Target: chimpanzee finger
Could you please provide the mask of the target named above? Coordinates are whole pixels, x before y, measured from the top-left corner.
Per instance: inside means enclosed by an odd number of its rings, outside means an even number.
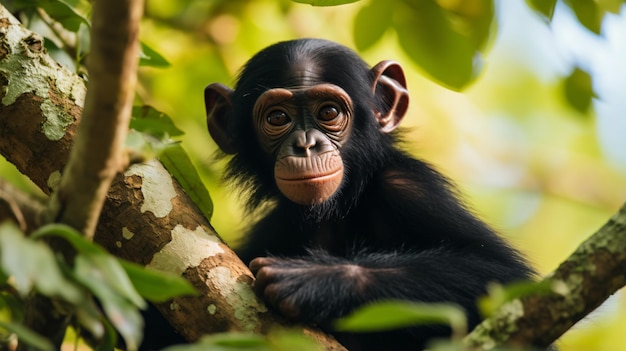
[[[277,259],[266,257],[258,257],[254,259],[249,263],[249,268],[253,274],[255,277],[258,271],[260,268],[271,265],[276,263]]]

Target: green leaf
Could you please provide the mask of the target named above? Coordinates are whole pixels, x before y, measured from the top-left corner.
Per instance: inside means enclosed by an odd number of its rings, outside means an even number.
[[[576,67],[572,73],[564,79],[564,94],[567,101],[571,107],[584,114],[588,112],[592,103],[592,99],[596,96],[593,90],[592,82],[592,78],[589,74],[580,68]]]
[[[436,0],[437,4],[443,9],[452,29],[462,35],[467,37],[473,44],[475,50],[482,50],[487,43],[489,39],[496,31],[493,19],[495,13],[493,0],[466,0],[462,1],[452,0]]]
[[[599,7],[603,10],[614,14],[620,14],[622,5],[626,2],[625,0],[597,0],[596,2]]]
[[[149,46],[143,42],[140,42],[141,48],[140,58],[139,65],[142,66],[146,66],[162,68],[166,68],[172,66],[164,57]]]
[[[87,255],[78,254],[75,259],[75,278],[90,289],[90,290],[98,299],[103,308],[108,319],[117,330],[123,338],[128,349],[136,349],[143,337],[143,320],[137,307],[146,308],[146,303],[138,294],[117,261],[111,256],[100,254]]]
[[[178,345],[166,348],[162,351],[203,351],[207,350],[216,351],[290,351],[294,350],[303,351],[315,351],[320,350],[320,345],[300,331],[292,330],[274,330],[266,337],[257,334],[239,333],[235,332],[214,334],[203,336],[195,345]]]
[[[267,338],[271,351],[289,351],[293,350],[304,351],[317,351],[321,350],[320,344],[316,342],[310,337],[306,335],[300,330],[292,329],[294,330],[289,330],[277,329],[269,334]]]
[[[363,332],[380,331],[401,328],[424,324],[441,324],[448,325],[452,328],[454,338],[462,337],[467,331],[466,317],[462,309],[454,305],[448,304],[431,304],[402,301],[382,301],[358,309],[350,315],[337,321],[335,325],[338,330],[352,332]]]
[[[90,255],[79,254],[75,259],[75,273],[78,280],[96,294],[99,289],[109,289],[117,295],[128,300],[138,307],[142,308],[146,308],[147,304],[135,289],[134,286],[120,263],[115,257],[108,254],[88,254]]]
[[[297,3],[308,4],[312,5],[313,6],[335,6],[352,3],[359,1],[360,0],[291,0]]]
[[[165,167],[176,179],[181,185],[187,194],[203,213],[207,219],[211,218],[213,210],[213,204],[209,192],[202,182],[196,170],[187,154],[180,144],[169,144],[158,157]]]
[[[565,2],[574,12],[579,22],[584,26],[591,31],[596,34],[600,34],[601,30],[602,21],[605,13],[604,10],[599,7],[595,0],[566,0]]]
[[[157,110],[151,106],[146,105],[142,106],[133,106],[130,124],[130,128],[137,130],[137,131],[151,135],[161,140],[174,136],[179,136],[184,134],[184,132],[177,128],[169,116]]]
[[[43,9],[51,18],[60,23],[68,30],[72,32],[78,32],[81,24],[84,24],[90,26],[89,20],[78,12],[64,0],[35,0],[37,6]]]
[[[361,8],[355,17],[353,29],[353,36],[355,41],[356,47],[360,52],[368,49],[381,39],[385,33],[392,25],[392,7],[389,1],[371,1],[369,4]]]
[[[102,339],[105,334],[106,326],[106,322],[102,314],[101,310],[96,304],[93,298],[91,298],[86,300],[75,309],[75,316],[81,328],[87,331],[96,339]]]
[[[14,321],[18,321],[22,320],[23,316],[24,308],[24,300],[17,295],[7,292],[0,292],[0,319],[6,318]]]
[[[166,348],[162,351],[203,351],[207,350],[216,351],[233,351],[237,350],[242,351],[269,351],[275,349],[270,349],[266,338],[260,335],[254,334],[238,333],[235,332],[231,333],[222,333],[207,335],[203,336],[196,344],[190,345],[178,345]]]
[[[131,262],[120,260],[122,265],[139,294],[145,298],[153,302],[163,302],[177,296],[186,295],[194,295],[198,293],[188,281],[181,277],[170,273],[162,272],[151,270]]]
[[[24,297],[34,287],[45,296],[57,296],[72,304],[78,304],[85,298],[82,290],[72,282],[65,278],[51,249],[45,244],[25,237],[21,231],[11,222],[0,223],[0,262],[2,270],[7,274],[13,276],[15,289]]]
[[[547,22],[549,22],[552,20],[554,12],[557,2],[557,0],[526,0],[527,4],[531,8],[537,13],[541,15],[541,18]]]
[[[52,223],[53,224],[48,224],[41,227],[31,234],[31,239],[40,239],[49,236],[53,236],[62,238],[68,241],[79,253],[88,254],[106,254],[106,251],[102,247],[87,240],[82,236],[80,232],[69,226],[64,224]]]
[[[100,344],[95,347],[93,351],[107,351],[114,350],[114,348],[118,346],[118,334],[113,326],[109,322],[105,320],[103,324],[105,327],[105,332],[101,340]]]
[[[143,329],[144,327],[143,320],[136,306],[128,300],[117,294],[111,289],[104,288],[94,292],[98,298],[109,320],[123,338],[127,349],[131,350],[135,350],[141,342],[143,335]]]
[[[146,140],[153,149],[160,153],[158,158],[166,168],[176,179],[181,185],[185,191],[208,219],[212,217],[213,205],[209,192],[202,182],[198,173],[184,149],[177,143],[172,143],[169,138],[171,136],[176,136],[184,134],[173,123],[170,117],[160,112],[149,106],[134,106],[130,126],[133,129],[154,137],[154,140]],[[136,141],[136,145],[141,143]],[[140,149],[144,149],[140,144]]]
[[[482,60],[481,55],[477,48],[477,39],[465,33],[460,32],[458,26],[451,21],[449,15],[432,1],[406,2],[396,12],[394,18],[400,44],[403,49],[417,65],[421,67],[425,73],[440,84],[454,90],[461,90],[476,78],[482,67]]]
[[[478,304],[483,315],[488,316],[492,315],[496,310],[506,303],[519,298],[533,294],[547,294],[555,291],[557,287],[554,286],[552,282],[545,280],[539,282],[523,281],[512,283],[505,286],[498,284],[490,284],[488,287],[488,295],[479,299]]]
[[[30,345],[34,349],[44,351],[52,351],[55,349],[51,342],[45,338],[25,327],[15,323],[7,323],[0,320],[0,328],[5,329],[11,333],[15,333],[18,337],[20,343],[24,343]],[[32,349],[26,347],[23,349]]]
[[[53,236],[60,237],[66,240],[76,249],[78,253],[75,259],[75,263],[74,272],[77,280],[89,288],[95,295],[99,289],[106,288],[127,299],[140,308],[146,307],[146,303],[137,292],[118,259],[111,255],[98,245],[87,240],[78,232],[69,226],[59,224],[49,224],[38,229],[32,237]]]

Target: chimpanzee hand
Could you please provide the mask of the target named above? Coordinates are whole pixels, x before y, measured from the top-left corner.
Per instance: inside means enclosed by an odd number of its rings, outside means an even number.
[[[335,318],[345,314],[354,308],[344,297],[353,295],[351,290],[361,288],[367,279],[363,274],[366,269],[348,262],[318,262],[304,258],[294,259],[288,259],[269,257],[261,257],[250,261],[250,269],[256,277],[255,286],[256,291],[270,307],[277,310],[286,317],[304,322],[310,322],[323,323],[331,318]],[[354,297],[350,302],[354,305]]]

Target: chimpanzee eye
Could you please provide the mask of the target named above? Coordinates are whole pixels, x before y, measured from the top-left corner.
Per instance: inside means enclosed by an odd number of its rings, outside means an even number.
[[[271,112],[270,112],[266,118],[267,122],[271,125],[276,126],[282,126],[290,122],[291,120],[288,115],[284,112],[280,110],[275,110]]]
[[[323,121],[330,121],[334,119],[339,116],[339,112],[337,108],[331,105],[326,105],[320,109],[318,116],[318,120],[319,119]]]

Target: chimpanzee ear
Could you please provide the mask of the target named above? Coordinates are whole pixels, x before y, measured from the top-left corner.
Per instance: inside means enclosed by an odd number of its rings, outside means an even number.
[[[207,125],[210,134],[222,151],[228,154],[233,154],[237,152],[234,136],[230,132],[229,124],[231,123],[232,110],[231,95],[234,91],[221,83],[214,83],[207,86],[204,91]]]
[[[374,78],[372,89],[374,94],[380,94],[384,103],[382,110],[374,112],[380,124],[381,131],[388,133],[395,129],[400,123],[408,109],[409,97],[408,91],[406,85],[406,81],[403,70],[399,63],[392,61],[382,61],[372,68],[371,72]]]

